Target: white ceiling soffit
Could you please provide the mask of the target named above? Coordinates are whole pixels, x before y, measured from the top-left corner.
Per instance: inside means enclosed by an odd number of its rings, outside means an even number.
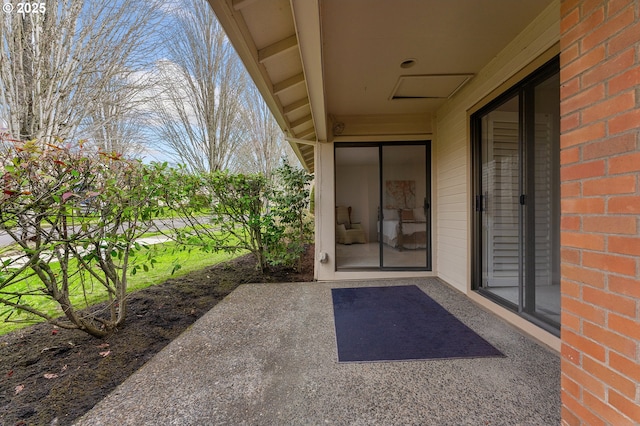
[[[324,72],[327,112],[334,116],[387,116],[411,114],[423,114],[426,120],[471,75],[476,75],[506,46],[540,15],[552,0],[321,0]]]
[[[439,99],[446,100],[452,96],[467,82],[473,77],[473,74],[456,74],[452,75],[406,75],[400,76],[389,98],[391,100],[418,99]]]
[[[356,123],[401,122],[398,118],[420,116],[425,121],[451,96],[476,74],[543,12],[554,0],[272,0],[208,0],[281,127],[288,133],[292,140],[327,141],[328,117],[353,117]],[[313,145],[293,143],[292,146],[307,169],[313,170]],[[346,129],[354,123],[344,123]]]

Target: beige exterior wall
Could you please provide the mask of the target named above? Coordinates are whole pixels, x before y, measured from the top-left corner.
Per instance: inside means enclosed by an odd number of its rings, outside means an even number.
[[[533,61],[558,43],[560,31],[560,11],[559,1],[555,1],[476,76],[446,104],[438,110],[435,120],[434,159],[435,164],[437,196],[433,202],[438,215],[434,228],[437,244],[433,245],[438,255],[434,269],[443,280],[464,293],[470,293],[471,236],[470,231],[471,210],[469,205],[471,198],[469,124],[469,112],[481,102],[489,100],[493,91],[500,92],[500,87]]]
[[[340,137],[335,141],[364,142],[422,140],[432,140],[432,164],[433,244],[432,271],[357,271],[339,272],[335,270],[334,184],[334,152],[333,143],[319,143],[316,148],[315,160],[316,196],[316,279],[323,281],[330,280],[367,279],[405,277],[437,276],[462,292],[470,294],[470,193],[470,151],[468,129],[469,111],[502,85],[517,77],[517,73],[559,42],[559,0],[555,1],[470,82],[439,110],[432,121],[427,116],[421,132],[415,127],[407,134],[399,134],[396,127],[375,122],[368,127],[362,124],[367,122],[366,118],[344,117],[347,129],[356,131]],[[522,322],[521,327],[528,330],[530,323],[505,310],[504,314],[514,323]],[[320,262],[324,252],[327,260],[324,264]],[[534,332],[538,327],[532,326],[530,332]],[[554,340],[550,345],[557,346]]]

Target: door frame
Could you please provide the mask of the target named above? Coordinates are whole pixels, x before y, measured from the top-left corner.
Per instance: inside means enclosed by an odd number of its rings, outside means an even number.
[[[426,241],[426,253],[425,266],[408,267],[388,266],[384,266],[383,251],[384,243],[380,237],[378,242],[379,248],[379,262],[377,267],[373,268],[361,268],[360,270],[365,269],[383,271],[432,271],[433,251],[433,239],[432,220],[433,204],[432,175],[433,171],[431,147],[431,140],[423,140],[419,141],[396,141],[374,142],[334,142],[334,205],[336,205],[336,198],[338,182],[336,177],[337,161],[336,150],[343,148],[378,148],[378,206],[382,205],[384,187],[383,182],[383,147],[388,146],[398,147],[407,146],[425,146],[425,185],[427,208],[425,213],[427,238]],[[336,271],[346,271],[351,269],[339,269],[336,261]],[[335,216],[332,222],[335,223]]]
[[[535,306],[535,278],[530,286],[524,281],[530,277],[535,277],[535,261],[526,261],[535,251],[535,239],[524,237],[534,233],[534,222],[531,218],[535,205],[533,201],[522,203],[522,199],[519,207],[518,268],[518,303],[507,300],[482,287],[483,273],[482,257],[483,253],[482,226],[483,215],[482,182],[481,118],[515,96],[519,96],[519,122],[525,124],[519,126],[519,159],[520,169],[519,184],[521,196],[535,193],[535,182],[528,169],[531,165],[534,146],[532,142],[533,120],[535,112],[532,108],[534,100],[530,95],[537,85],[560,71],[559,59],[557,55],[519,82],[470,115],[471,157],[471,207],[472,211],[471,232],[471,289],[496,303],[505,307],[559,337],[560,325],[531,309],[530,303],[533,299]],[[549,265],[551,274],[554,266]]]

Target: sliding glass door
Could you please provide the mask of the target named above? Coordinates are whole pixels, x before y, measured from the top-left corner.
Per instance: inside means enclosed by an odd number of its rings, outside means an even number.
[[[475,245],[474,285],[477,290],[500,303],[552,330],[559,330],[560,314],[559,234],[560,230],[559,183],[559,78],[557,61],[553,61],[516,87],[472,116],[472,130],[474,134],[475,180]]]
[[[427,147],[423,145],[397,146],[392,145],[383,145],[381,149],[382,159],[381,178],[382,184],[381,201],[381,266],[388,268],[426,268],[429,242],[430,214],[430,189],[427,185],[426,173],[427,157]]]
[[[407,270],[431,270],[431,219],[430,146],[428,142],[414,143],[339,143],[335,143],[336,221],[336,266],[338,270],[378,269]]]

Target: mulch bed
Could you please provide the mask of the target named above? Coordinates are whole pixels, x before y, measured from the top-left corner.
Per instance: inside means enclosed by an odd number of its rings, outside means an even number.
[[[201,316],[209,310],[239,285],[245,283],[284,282],[304,282],[313,280],[313,246],[308,246],[300,272],[288,268],[276,267],[263,274],[255,269],[255,260],[249,255],[176,278],[168,279],[165,283],[132,293],[129,301],[127,321],[124,327],[107,338],[97,339],[79,331],[58,329],[49,324],[37,324],[0,337],[0,425],[68,425],[85,413]]]

